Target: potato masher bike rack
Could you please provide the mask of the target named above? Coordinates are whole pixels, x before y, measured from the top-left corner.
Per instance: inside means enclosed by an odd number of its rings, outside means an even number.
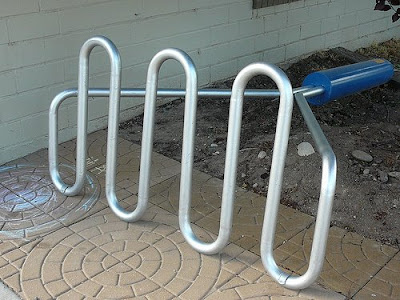
[[[107,37],[95,36],[84,43],[80,52],[78,89],[69,89],[58,94],[51,103],[49,114],[49,171],[56,188],[65,195],[74,196],[83,189],[86,170],[86,158],[88,111],[88,97],[109,97],[109,106],[106,169],[106,194],[110,208],[122,221],[133,222],[139,220],[145,212],[149,197],[151,157],[152,153],[155,110],[157,97],[185,97],[185,104],[179,210],[179,226],[187,242],[197,251],[204,254],[214,254],[220,252],[229,241],[232,225],[243,101],[245,97],[280,98],[277,124],[261,242],[261,257],[266,270],[280,284],[291,289],[304,289],[315,281],[321,272],[324,259],[336,182],[336,159],[333,151],[312,112],[307,102],[319,105],[338,98],[385,83],[393,76],[393,66],[385,60],[373,60],[366,62],[313,73],[307,76],[302,87],[293,90],[290,81],[282,70],[272,64],[262,63],[253,63],[241,70],[235,79],[232,90],[208,89],[198,89],[196,68],[190,57],[182,50],[170,48],[161,51],[154,56],[149,65],[145,89],[121,89],[121,59],[116,47]],[[295,98],[322,159],[322,173],[319,204],[308,270],[300,276],[287,273],[279,268],[273,256],[273,248],[290,128],[293,105],[293,98]],[[206,243],[197,238],[191,227],[190,217],[196,110],[198,97],[220,98],[230,97],[228,132],[219,233],[215,242]],[[138,195],[138,203],[135,211],[127,211],[120,206],[116,193],[117,144],[120,108],[120,97],[145,97],[145,101]],[[67,185],[60,176],[58,162],[58,110],[63,100],[78,96],[76,175],[75,183],[71,186]],[[110,88],[89,89],[89,59],[91,51],[97,46],[103,47],[108,54],[111,64]],[[186,89],[157,89],[158,73],[163,63],[171,58],[182,64],[186,77]],[[278,90],[245,90],[248,80],[257,75],[269,76],[277,84]]]

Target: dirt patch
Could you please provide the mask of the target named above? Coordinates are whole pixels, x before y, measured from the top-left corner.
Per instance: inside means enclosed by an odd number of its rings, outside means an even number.
[[[332,146],[338,161],[338,173],[336,193],[331,223],[370,238],[393,245],[399,245],[400,237],[400,131],[400,93],[388,84],[380,87],[331,102],[321,107],[311,107]],[[237,185],[263,195],[267,192],[278,106],[278,100],[247,99],[244,103]],[[298,156],[297,147],[302,142],[313,142],[299,111],[295,106],[293,116],[281,203],[315,216],[317,210],[321,169],[321,161],[318,153],[303,157]],[[195,168],[222,179],[223,175],[229,107],[229,99],[200,99],[198,105]],[[156,114],[155,139],[154,150],[176,160],[180,160],[182,140],[184,102],[180,99],[158,108]],[[303,59],[289,67],[286,72],[294,87],[300,86],[305,76],[313,71],[345,65],[352,62],[330,51],[322,51]],[[120,125],[120,132],[123,137],[136,143],[141,143],[142,115]],[[268,78],[260,76],[252,79],[247,88],[276,88]],[[362,161],[352,156],[353,150],[361,150],[371,155],[373,160],[369,162]],[[214,84],[213,87],[230,88],[234,79]],[[362,48],[363,55],[383,56]],[[261,151],[267,152],[264,158],[258,157]],[[398,47],[399,41],[389,42]],[[385,46],[386,53],[391,53]]]

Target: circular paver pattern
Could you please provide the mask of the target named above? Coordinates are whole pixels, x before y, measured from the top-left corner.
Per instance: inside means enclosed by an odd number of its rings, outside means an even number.
[[[128,299],[142,296],[163,295],[168,299],[176,297],[191,298],[189,289],[198,286],[197,293],[201,294],[209,291],[213,288],[221,270],[220,257],[204,256],[191,249],[175,226],[160,224],[153,222],[126,223],[116,219],[114,215],[98,215],[82,221],[73,228],[74,232],[70,230],[60,230],[45,238],[31,252],[24,263],[21,280],[23,294],[42,299],[77,297],[104,299]]]
[[[98,198],[100,193],[100,189],[98,181],[89,174],[87,175],[85,188],[81,195],[73,197],[66,197],[57,191],[52,183],[49,173],[48,168],[44,166],[24,165],[12,165],[0,167],[0,239],[22,238],[31,237],[41,233],[48,232],[60,227],[64,224],[70,223],[82,216],[90,209]],[[62,178],[72,179],[74,175],[73,167],[63,166],[60,172]]]

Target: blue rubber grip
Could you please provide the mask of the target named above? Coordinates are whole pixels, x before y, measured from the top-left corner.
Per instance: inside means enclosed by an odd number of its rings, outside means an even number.
[[[375,87],[388,82],[392,77],[394,73],[394,67],[389,61],[382,59],[374,59],[371,60],[321,71],[318,71],[310,74],[303,80],[303,86],[323,87],[325,91],[323,94],[313,97],[307,99],[310,104],[317,105],[322,105],[330,101],[355,93]]]

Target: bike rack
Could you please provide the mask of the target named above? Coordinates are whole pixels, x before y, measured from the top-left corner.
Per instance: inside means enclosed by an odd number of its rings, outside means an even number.
[[[232,90],[208,89],[198,89],[196,68],[190,57],[182,50],[170,48],[160,51],[151,61],[148,69],[146,89],[121,89],[121,63],[118,50],[110,40],[101,36],[96,36],[84,43],[80,52],[78,89],[69,89],[58,94],[51,103],[49,114],[49,163],[50,175],[57,189],[68,197],[78,194],[82,189],[86,172],[86,148],[88,97],[110,97],[109,109],[106,168],[106,195],[112,211],[122,220],[132,222],[139,220],[145,212],[148,203],[150,183],[150,175],[156,102],[157,97],[185,97],[181,179],[179,201],[179,226],[186,241],[197,251],[204,254],[214,254],[220,252],[229,241],[232,225],[243,102],[245,97],[262,98],[279,98],[279,107],[269,183],[261,242],[261,259],[268,273],[280,284],[291,289],[304,289],[315,281],[320,273],[323,265],[336,183],[336,157],[307,102],[319,105],[346,95],[382,84],[388,81],[393,75],[393,67],[389,62],[382,60],[375,60],[313,73],[307,76],[302,87],[293,89],[289,80],[283,71],[274,65],[265,63],[253,63],[241,70],[235,79]],[[290,128],[294,97],[322,159],[322,173],[319,204],[308,270],[301,276],[289,274],[279,268],[273,256],[273,248]],[[208,244],[198,239],[192,229],[190,218],[196,113],[198,97],[223,98],[230,97],[230,103],[227,144],[219,232],[216,240]],[[145,97],[145,101],[139,181],[138,202],[136,209],[130,212],[121,207],[115,191],[116,185],[117,145],[120,103],[120,97]],[[58,168],[58,110],[63,100],[78,96],[76,179],[73,186],[68,186],[61,178]],[[111,64],[110,89],[102,88],[88,89],[89,55],[96,45],[105,48],[109,56]],[[159,71],[163,63],[171,58],[182,64],[186,77],[186,89],[157,89]],[[267,75],[277,84],[278,90],[245,90],[248,80],[257,75]]]

